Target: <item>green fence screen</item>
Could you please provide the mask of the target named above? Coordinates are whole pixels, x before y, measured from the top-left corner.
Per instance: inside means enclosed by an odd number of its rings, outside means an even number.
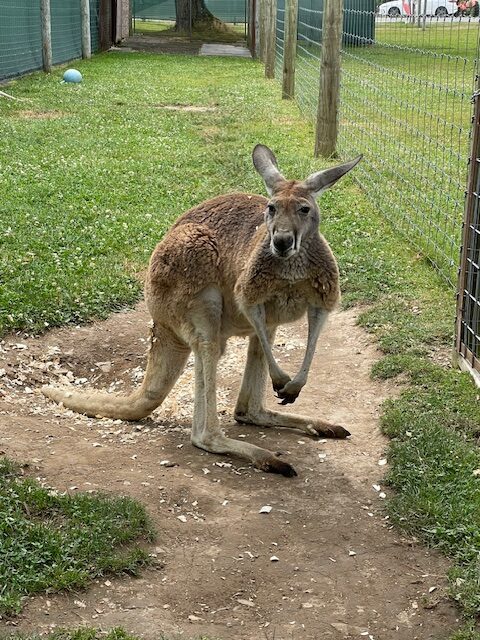
[[[374,38],[375,22],[376,0],[344,0],[343,40],[343,44],[363,45],[372,43]],[[299,30],[307,39],[317,43],[321,42],[324,0],[299,0]],[[278,7],[281,12],[285,9],[285,0],[278,0]]]
[[[40,3],[29,0],[0,0],[0,79],[31,71],[42,67],[42,48],[40,20]]]
[[[42,68],[42,53],[40,0],[0,0],[0,80],[5,79]],[[80,0],[51,0],[52,61],[57,64],[81,57],[81,19]],[[92,51],[99,50],[99,0],[90,0],[91,20],[90,19]]]
[[[140,19],[175,20],[175,0],[133,0],[133,16]],[[225,22],[234,23],[245,23],[246,4],[245,0],[206,0],[205,5],[216,17]]]

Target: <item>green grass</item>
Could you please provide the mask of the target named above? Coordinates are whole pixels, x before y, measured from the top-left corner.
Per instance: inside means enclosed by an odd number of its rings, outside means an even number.
[[[171,30],[174,25],[174,21],[162,21],[144,20],[137,17],[134,22],[134,34],[155,35],[164,35],[164,32]]]
[[[219,42],[226,43],[237,42],[245,38],[245,24],[230,24],[224,23],[221,29],[202,26],[194,30],[191,35],[191,40],[198,40],[204,42]],[[156,21],[136,19],[134,26],[134,33],[137,35],[168,37],[176,38],[183,37],[190,39],[190,33],[180,33],[174,29],[174,21]]]
[[[451,636],[450,640],[480,640],[480,632],[475,627],[475,623],[466,625],[452,636]]]
[[[42,591],[50,592],[83,587],[94,577],[110,573],[124,573],[135,574],[148,560],[148,556],[138,545],[138,541],[152,539],[152,531],[143,507],[130,499],[81,493],[63,494],[41,485],[33,479],[23,476],[19,467],[5,458],[0,463],[0,585],[0,615],[14,615],[20,611],[24,597]]]

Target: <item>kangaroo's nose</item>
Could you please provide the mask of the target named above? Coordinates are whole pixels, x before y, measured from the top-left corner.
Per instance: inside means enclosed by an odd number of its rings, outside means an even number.
[[[286,255],[292,248],[294,243],[294,239],[292,234],[288,233],[289,234],[276,234],[273,239],[273,244],[275,249],[278,254],[282,255]]]

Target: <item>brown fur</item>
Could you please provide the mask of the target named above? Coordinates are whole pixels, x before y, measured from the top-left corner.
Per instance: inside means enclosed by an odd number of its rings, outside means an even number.
[[[153,321],[152,339],[146,374],[142,386],[130,396],[124,397],[99,393],[85,394],[47,387],[44,392],[47,396],[77,411],[91,415],[136,420],[146,416],[163,401],[183,369],[190,350],[195,353],[195,407],[191,439],[195,445],[213,452],[236,455],[249,459],[259,468],[295,476],[293,468],[268,451],[227,437],[221,432],[216,412],[215,393],[216,365],[229,337],[236,335],[251,335],[247,365],[235,414],[236,420],[266,426],[282,426],[300,429],[309,433],[343,437],[349,433],[343,428],[317,420],[267,411],[262,404],[268,365],[274,387],[284,402],[293,402],[304,384],[321,324],[339,300],[338,267],[327,242],[318,231],[318,211],[310,183],[284,180],[277,170],[273,155],[267,148],[258,146],[254,153],[254,162],[269,188],[273,183],[271,203],[275,204],[275,215],[269,217],[266,197],[237,193],[219,196],[194,207],[182,215],[152,253],[146,280],[145,296]],[[308,311],[311,330],[303,369],[293,380],[276,365],[269,347],[277,325],[298,320]],[[299,247],[287,258],[275,254],[275,239],[280,242],[278,233]],[[297,209],[302,204],[310,208],[308,218]]]

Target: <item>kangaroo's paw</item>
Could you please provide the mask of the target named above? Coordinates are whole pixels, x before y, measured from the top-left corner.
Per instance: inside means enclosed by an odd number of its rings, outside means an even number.
[[[279,404],[284,405],[294,403],[300,393],[303,386],[294,380],[290,381],[282,388],[277,392],[277,397],[282,400]]]
[[[279,375],[274,378],[272,376],[272,384],[274,392],[277,394],[283,389],[291,382],[291,378],[285,372],[280,372]]]

